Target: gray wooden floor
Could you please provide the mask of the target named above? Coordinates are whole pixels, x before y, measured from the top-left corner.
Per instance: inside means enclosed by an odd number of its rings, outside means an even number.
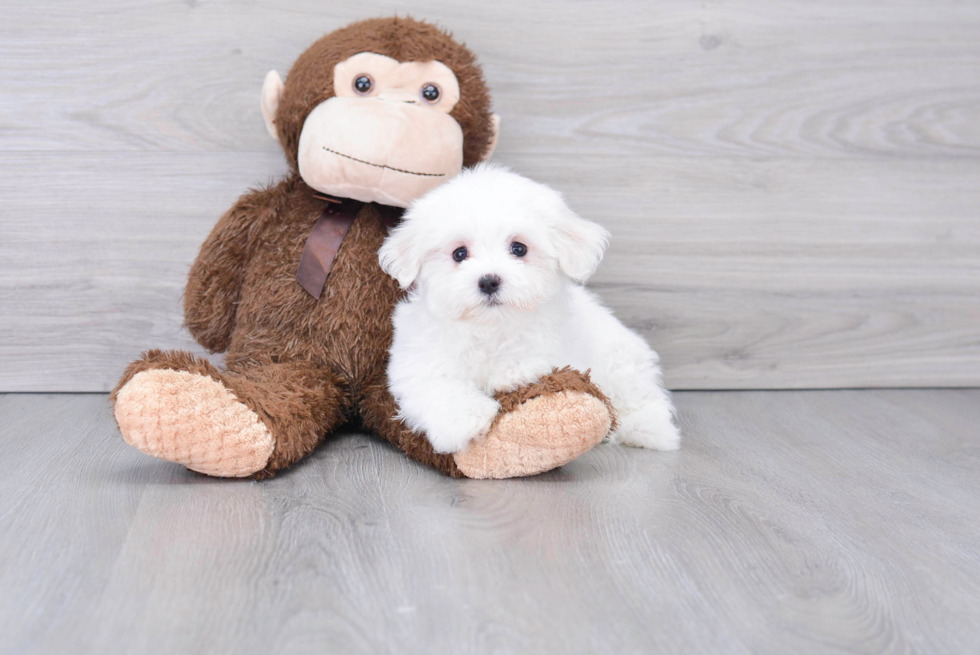
[[[264,483],[210,479],[140,455],[120,442],[103,395],[0,395],[0,441],[6,473],[0,483],[0,653],[221,652],[367,652],[840,653],[978,653],[980,640],[980,390],[905,390],[889,391],[692,392],[676,394],[686,448],[666,454],[603,445],[564,469],[534,478],[506,482],[454,481],[417,466],[379,441],[358,434],[337,438],[291,472]]]

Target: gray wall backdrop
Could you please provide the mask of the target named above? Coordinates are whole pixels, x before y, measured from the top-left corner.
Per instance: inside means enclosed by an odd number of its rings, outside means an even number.
[[[298,54],[321,34],[358,18],[406,12],[447,26],[480,55],[503,125],[496,160],[564,191],[575,210],[609,227],[615,238],[593,286],[627,323],[641,331],[662,355],[668,385],[675,389],[978,385],[980,372],[980,3],[951,0],[799,0],[536,2],[339,2],[0,2],[0,391],[103,391],[111,388],[127,362],[149,347],[199,349],[181,328],[181,294],[188,267],[215,220],[247,187],[276,178],[287,169],[279,150],[264,129],[257,101],[263,76],[272,67],[284,74]]]

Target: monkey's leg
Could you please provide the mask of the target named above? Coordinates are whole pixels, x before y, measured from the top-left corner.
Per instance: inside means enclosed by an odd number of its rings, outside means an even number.
[[[423,435],[415,434],[395,418],[397,407],[384,381],[367,386],[359,407],[366,427],[377,432],[413,458],[451,475],[482,479],[528,476],[547,471],[572,461],[592,448],[608,434],[614,421],[606,398],[585,374],[566,368],[545,376],[538,382],[498,396],[502,409],[486,438],[461,452],[450,455],[436,454]]]
[[[126,442],[147,454],[183,465],[198,472],[220,477],[267,477],[297,461],[313,450],[327,432],[343,420],[350,402],[338,377],[305,361],[279,363],[265,362],[241,366],[223,373],[206,361],[185,352],[151,351],[129,366],[110,398],[114,405],[115,418]]]

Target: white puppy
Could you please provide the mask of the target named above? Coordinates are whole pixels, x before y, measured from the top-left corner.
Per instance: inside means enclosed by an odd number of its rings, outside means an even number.
[[[437,452],[454,453],[486,434],[500,409],[493,392],[514,389],[568,364],[582,372],[590,368],[592,381],[608,396],[618,417],[618,429],[608,437],[611,442],[665,450],[678,449],[680,436],[672,420],[673,409],[668,392],[661,386],[658,358],[641,337],[624,326],[582,285],[598,267],[609,236],[601,226],[576,216],[554,190],[499,167],[480,165],[415,201],[379,252],[381,266],[410,294],[394,311],[394,337],[388,369],[390,389],[400,408],[400,417],[413,429],[425,433]]]

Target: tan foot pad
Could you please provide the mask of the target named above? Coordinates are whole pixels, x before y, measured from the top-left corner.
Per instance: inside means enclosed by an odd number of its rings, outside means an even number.
[[[486,438],[454,456],[457,467],[467,477],[479,479],[497,479],[532,475],[547,471],[572,461],[592,448],[608,434],[612,421],[609,411],[603,401],[588,393],[564,391],[557,393],[539,396],[526,401],[515,409],[500,416]]]
[[[261,419],[220,382],[206,376],[188,372],[165,369],[155,369],[138,373],[118,391],[115,406],[115,416],[125,441],[146,454],[183,465],[192,470],[209,475],[223,477],[246,477],[264,468],[274,449],[273,437]]]

